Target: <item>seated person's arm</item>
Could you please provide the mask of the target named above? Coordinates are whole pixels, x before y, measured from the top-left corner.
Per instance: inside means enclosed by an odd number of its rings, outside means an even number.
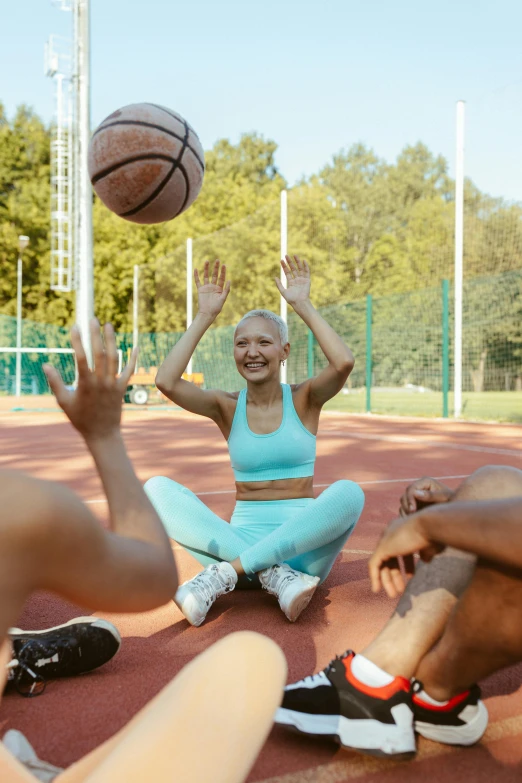
[[[522,568],[522,497],[503,499],[455,502],[450,505],[437,505],[420,512],[418,523],[422,532],[431,541],[444,547],[448,546],[474,554],[479,557],[517,568]]]
[[[378,591],[382,584],[391,598],[404,589],[404,583],[397,564],[397,558],[404,558],[407,572],[412,573],[411,556],[418,552],[423,560],[428,561],[448,546],[474,554],[479,557],[516,568],[522,568],[522,497],[487,501],[465,501],[432,505],[410,516],[405,520],[397,520],[386,530],[369,562],[369,567],[373,590]]]

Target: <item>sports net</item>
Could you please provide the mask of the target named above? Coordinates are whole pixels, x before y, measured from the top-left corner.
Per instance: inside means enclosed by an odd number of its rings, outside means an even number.
[[[362,412],[367,410],[367,369],[371,361],[370,411],[385,414],[439,416],[443,413],[443,389],[444,303],[441,285],[420,290],[372,298],[371,353],[368,342],[368,299],[321,307],[320,311],[352,349],[356,357],[356,365],[344,389],[328,406],[339,410]],[[463,415],[468,418],[513,421],[522,421],[522,269],[498,275],[478,277],[464,284],[463,340]],[[41,367],[47,361],[58,367],[67,383],[74,383],[74,363],[66,330],[25,321],[23,342],[33,341],[33,350],[26,347],[22,359],[22,394],[40,394],[49,391]],[[232,350],[233,324],[212,328],[203,338],[193,357],[193,371],[202,374],[204,387],[235,391],[245,385],[235,369]],[[288,364],[288,382],[297,383],[325,367],[325,357],[303,322],[294,314],[289,313],[289,329],[292,349]],[[139,338],[140,354],[139,365],[145,369],[158,367],[183,334],[182,330],[141,333]],[[2,315],[0,322],[5,351],[0,350],[1,394],[14,393],[16,319]],[[453,339],[449,328],[448,337],[449,375],[449,411],[452,411]],[[133,338],[129,332],[116,335],[124,362],[130,352]],[[449,286],[448,323],[453,323],[453,288]],[[6,340],[10,342],[10,353],[5,352]]]

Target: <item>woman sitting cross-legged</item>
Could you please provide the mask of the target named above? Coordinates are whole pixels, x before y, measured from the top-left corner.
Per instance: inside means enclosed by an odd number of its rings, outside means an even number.
[[[234,333],[234,357],[239,374],[245,379],[248,387],[239,393],[200,389],[181,377],[199,341],[221,311],[230,290],[224,265],[205,263],[203,283],[195,273],[200,308],[192,324],[161,365],[156,380],[159,389],[182,408],[214,420],[227,441],[236,482],[236,504],[230,525],[218,517],[194,493],[167,477],[153,477],[144,487],[169,535],[195,557],[206,569],[178,589],[174,600],[191,625],[200,626],[214,601],[237,585],[254,586],[259,585],[278,598],[281,609],[290,621],[295,621],[311,599],[318,584],[325,580],[363,510],[364,495],[358,484],[345,480],[335,482],[314,500],[313,477],[316,454],[316,435],[322,406],[341,390],[355,362],[351,351],[314,308],[310,300],[310,271],[306,261],[287,257],[281,262],[287,278],[287,289],[276,279],[278,290],[313,333],[329,363],[317,376],[295,385],[280,384],[280,366],[291,352],[285,321],[268,310],[252,310],[241,319]]]

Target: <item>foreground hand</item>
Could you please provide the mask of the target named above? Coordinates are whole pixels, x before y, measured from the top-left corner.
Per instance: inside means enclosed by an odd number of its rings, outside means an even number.
[[[134,371],[137,355],[137,348],[132,352],[130,361],[118,377],[118,355],[113,327],[109,324],[104,325],[105,349],[102,341],[99,322],[94,318],[90,324],[91,341],[94,364],[94,369],[90,371],[78,327],[74,326],[71,330],[71,343],[75,351],[78,373],[78,383],[75,391],[69,391],[65,386],[58,370],[50,365],[44,365],[44,371],[50,386],[59,404],[73,425],[87,441],[107,437],[119,430],[122,402],[130,377]]]
[[[422,527],[422,511],[406,520],[396,519],[387,528],[369,562],[369,569],[372,591],[377,593],[382,587],[390,598],[395,598],[405,590],[405,583],[400,569],[399,558],[402,558],[406,575],[414,574],[414,566],[413,555],[418,552],[422,560],[428,562],[437,554],[443,550],[444,546],[429,539]]]
[[[427,477],[424,477],[412,483],[401,497],[399,513],[401,517],[405,517],[429,505],[440,503],[448,502],[453,499],[455,492],[435,479]]]
[[[220,261],[216,259],[210,275],[210,262],[206,261],[204,265],[203,278],[203,284],[201,282],[197,268],[194,272],[194,276],[198,294],[199,313],[213,317],[215,317],[220,314],[230,290],[230,281],[226,281],[226,265],[222,264],[220,269]]]
[[[299,305],[299,303],[307,301],[310,297],[311,277],[309,266],[305,260],[301,260],[295,255],[293,260],[288,254],[281,262],[281,266],[284,270],[287,282],[286,289],[279,278],[275,278],[276,285],[280,293],[287,302],[294,307]]]

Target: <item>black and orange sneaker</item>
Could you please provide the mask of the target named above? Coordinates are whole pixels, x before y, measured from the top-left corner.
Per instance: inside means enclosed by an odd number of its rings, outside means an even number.
[[[282,704],[275,716],[276,723],[292,727],[304,733],[327,736],[336,739],[342,747],[357,750],[363,753],[377,756],[412,757],[416,751],[413,716],[411,682],[405,678],[397,677],[388,685],[383,687],[370,687],[356,680],[351,671],[352,651],[333,660],[323,671],[286,687]]]
[[[426,701],[422,684],[418,681],[413,681],[413,699],[414,723],[415,731],[426,738],[446,744],[457,745],[472,745],[479,741],[488,726],[488,712],[486,706],[480,698],[481,694],[480,688],[476,684],[470,689],[455,696],[445,704],[435,705]]]

